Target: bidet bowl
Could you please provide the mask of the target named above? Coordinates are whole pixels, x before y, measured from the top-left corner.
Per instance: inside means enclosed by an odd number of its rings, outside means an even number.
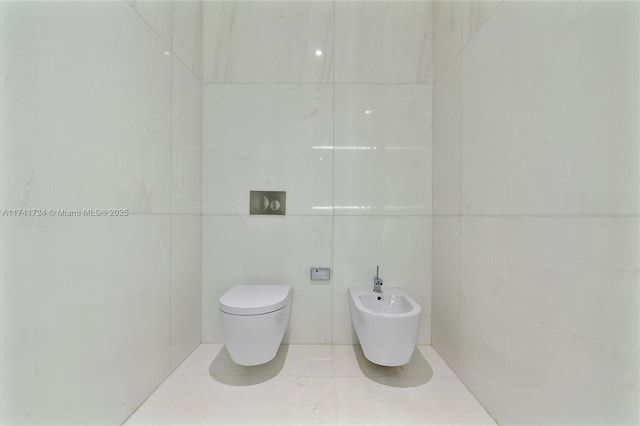
[[[407,364],[410,360],[415,347],[421,316],[421,306],[401,288],[386,288],[380,293],[373,292],[371,288],[357,287],[348,288],[350,311],[353,325],[365,356],[371,362],[385,366],[398,366]]]

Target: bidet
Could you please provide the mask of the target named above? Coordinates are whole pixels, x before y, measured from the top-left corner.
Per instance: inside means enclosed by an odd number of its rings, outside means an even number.
[[[421,316],[421,306],[401,288],[388,288],[383,292],[374,292],[370,288],[358,287],[348,288],[350,310],[352,322],[365,357],[373,363],[385,366],[398,366],[407,364],[411,358],[415,347]]]

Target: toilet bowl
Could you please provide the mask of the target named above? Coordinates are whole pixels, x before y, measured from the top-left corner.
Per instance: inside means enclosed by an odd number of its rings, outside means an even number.
[[[240,365],[251,366],[267,363],[274,358],[282,341],[288,323],[290,312],[292,289],[290,285],[236,285],[227,291],[219,300],[219,306],[222,328],[226,347],[232,361]]]

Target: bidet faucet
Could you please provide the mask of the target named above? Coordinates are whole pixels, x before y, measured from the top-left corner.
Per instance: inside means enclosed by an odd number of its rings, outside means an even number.
[[[379,265],[377,265],[376,270],[376,275],[373,280],[373,291],[378,293],[382,292],[381,287],[383,285],[383,281],[379,276]]]

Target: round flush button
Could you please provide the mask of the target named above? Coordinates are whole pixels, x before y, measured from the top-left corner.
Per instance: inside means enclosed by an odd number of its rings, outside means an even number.
[[[261,211],[266,211],[269,206],[269,200],[266,196],[262,196],[255,199],[254,203],[254,207],[258,210]]]
[[[272,211],[275,211],[279,210],[280,206],[280,202],[278,200],[274,200],[270,202],[270,207]]]

